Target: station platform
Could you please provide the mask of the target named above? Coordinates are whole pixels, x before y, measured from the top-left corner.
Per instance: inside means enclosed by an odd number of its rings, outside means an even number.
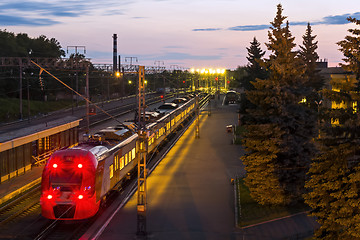
[[[229,239],[240,240],[244,239],[253,240],[294,239],[304,233],[314,230],[315,219],[308,217],[306,213],[301,213],[283,218],[265,222],[245,228],[236,227],[235,212],[235,201],[234,190],[230,180],[237,177],[244,177],[246,173],[240,157],[245,153],[241,145],[232,144],[233,136],[226,126],[238,124],[237,105],[223,105],[221,101],[212,100],[212,102],[200,116],[200,138],[195,138],[195,121],[147,178],[147,200],[146,223],[147,239],[168,240],[196,239],[207,240]],[[136,236],[137,226],[137,192],[125,204],[119,203],[109,207],[80,239],[93,239],[110,240],[121,239],[125,240],[144,239]]]
[[[245,171],[240,159],[244,152],[241,146],[232,144],[233,136],[227,129],[227,125],[235,125],[238,120],[237,111],[238,105],[223,105],[220,100],[211,99],[211,104],[200,114],[200,138],[195,137],[196,120],[187,130],[148,177],[147,182],[147,230],[149,234],[148,239],[168,240],[199,239],[238,239],[238,234],[235,228],[233,185],[231,183],[232,178],[244,176]],[[102,239],[106,240],[119,239],[136,239],[137,221],[137,213],[136,209],[137,199],[137,193],[135,193],[124,206],[114,215],[117,209],[109,209],[109,215],[103,215],[89,230],[81,239]]]
[[[19,176],[15,177],[0,184],[0,205],[13,198],[30,189],[36,185],[40,184],[43,167],[44,166],[40,166],[38,167],[32,167],[32,169]]]

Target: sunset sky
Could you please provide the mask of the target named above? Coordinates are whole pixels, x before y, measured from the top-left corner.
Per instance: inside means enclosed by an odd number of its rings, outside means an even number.
[[[296,38],[296,43],[300,45],[308,22],[312,24],[313,34],[317,35],[318,45],[318,53],[321,59],[327,59],[330,66],[337,66],[343,56],[335,43],[341,40],[348,34],[347,29],[354,28],[355,24],[349,24],[345,17],[352,16],[360,19],[360,7],[359,0],[348,0],[344,1],[330,0],[304,0],[300,1],[290,0],[258,0],[254,1],[234,0],[106,0],[99,1],[89,0],[44,0],[32,1],[0,0],[0,29],[16,33],[26,33],[31,37],[37,37],[42,34],[50,38],[57,38],[64,50],[69,46],[86,46],[86,57],[91,58],[93,63],[112,63],[112,37],[114,33],[118,34],[118,52],[122,57],[122,61],[127,57],[137,57],[141,65],[151,66],[156,61],[162,61],[167,68],[174,65],[184,68],[218,67],[233,68],[247,64],[246,55],[249,44],[255,36],[262,44],[262,49],[267,50],[264,43],[268,41],[268,33],[270,22],[274,19],[276,11],[276,5],[281,2],[284,10],[283,14],[288,17],[291,31]],[[70,48],[70,54],[75,50]]]

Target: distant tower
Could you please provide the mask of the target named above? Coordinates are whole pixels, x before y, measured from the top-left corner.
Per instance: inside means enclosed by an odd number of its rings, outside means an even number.
[[[113,34],[113,71],[116,72],[117,70],[117,34]]]

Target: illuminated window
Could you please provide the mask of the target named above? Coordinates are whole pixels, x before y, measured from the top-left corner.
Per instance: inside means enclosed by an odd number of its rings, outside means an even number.
[[[124,168],[125,164],[124,166],[124,157],[121,157],[120,162],[120,170]]]
[[[126,152],[125,157],[125,167],[128,163],[128,154]]]
[[[136,151],[134,147],[132,150],[132,159],[134,159],[136,155]]]
[[[355,113],[357,112],[357,102],[354,102],[352,103],[353,113]]]
[[[109,168],[110,178],[110,179],[113,178],[113,164],[111,164]]]
[[[333,119],[335,118],[331,118],[331,124],[333,125],[337,125],[341,124],[339,123],[339,119],[337,118]]]
[[[148,141],[148,145],[149,147],[152,143],[152,139],[154,138],[150,138]]]
[[[115,155],[114,160],[114,170],[116,171],[118,168],[118,155]]]
[[[132,155],[131,157],[132,153],[131,150],[128,154],[128,161],[130,162],[132,159]]]

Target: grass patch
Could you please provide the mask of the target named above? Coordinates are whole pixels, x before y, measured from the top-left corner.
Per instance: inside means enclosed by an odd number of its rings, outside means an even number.
[[[40,101],[30,100],[30,115],[31,117],[48,113],[54,111],[67,108],[71,108],[71,104],[72,104],[71,100],[48,101],[44,102],[45,101]],[[2,106],[0,109],[0,122],[9,122],[14,121],[19,119],[20,115],[20,102],[18,98],[0,98],[0,106]],[[23,99],[22,105],[23,119],[28,118],[28,103],[26,99]]]
[[[243,144],[242,143],[242,136],[243,134],[246,130],[244,126],[235,126],[234,131],[234,139],[233,143],[239,145]]]
[[[251,198],[249,189],[245,185],[243,179],[239,179],[235,182],[237,191],[240,191],[240,200],[238,195],[237,201],[238,215],[238,227],[242,227],[274,219],[283,217],[302,212],[309,210],[309,207],[303,203],[299,203],[295,205],[287,206],[264,206],[259,204]]]

